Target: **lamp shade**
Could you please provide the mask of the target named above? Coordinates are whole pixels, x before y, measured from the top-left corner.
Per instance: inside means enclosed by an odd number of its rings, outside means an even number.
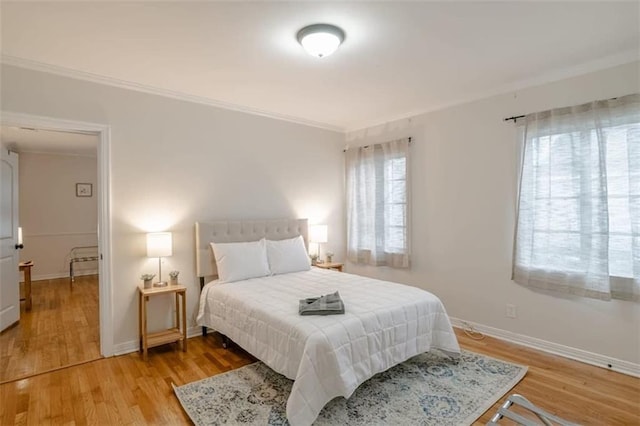
[[[328,240],[328,225],[312,225],[309,229],[309,241],[315,243],[326,243]]]
[[[164,257],[172,255],[172,234],[169,232],[160,232],[156,233],[147,233],[147,257]]]
[[[341,28],[328,24],[314,24],[303,28],[298,32],[297,37],[298,41],[308,53],[315,57],[322,58],[330,55],[336,51],[345,38],[345,33]]]

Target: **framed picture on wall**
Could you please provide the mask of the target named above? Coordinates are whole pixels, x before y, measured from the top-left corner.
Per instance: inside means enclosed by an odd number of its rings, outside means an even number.
[[[76,196],[79,197],[92,197],[92,184],[90,183],[76,183]]]

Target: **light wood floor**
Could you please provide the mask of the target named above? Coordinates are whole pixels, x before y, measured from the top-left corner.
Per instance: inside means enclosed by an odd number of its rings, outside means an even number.
[[[97,276],[81,276],[76,278],[72,292],[67,279],[33,281],[32,286],[32,299],[33,305],[30,311],[25,311],[25,303],[21,301],[21,318],[19,323],[0,333],[0,383],[11,380],[32,375],[62,367],[100,358],[99,336],[98,285]]]
[[[461,348],[530,367],[527,374],[521,382],[479,419],[479,424],[486,424],[509,394],[518,393],[545,410],[573,422],[588,425],[640,425],[640,379],[524,347],[488,337],[479,341],[472,340],[460,330],[456,329]]]
[[[147,362],[142,361],[138,353],[103,359],[22,380],[0,385],[0,425],[20,424],[158,424],[173,425],[190,423],[174,395],[171,384],[181,385],[240,367],[255,360],[235,345],[225,351],[218,336],[214,334],[206,337],[194,337],[189,340],[188,352],[184,353],[174,345],[152,348]],[[472,340],[456,329],[462,348],[498,358],[530,366],[527,375],[510,393],[520,393],[549,412],[578,423],[596,425],[640,425],[640,380],[617,373],[489,338],[479,341]],[[477,424],[485,424],[501,404],[501,400],[478,420]]]

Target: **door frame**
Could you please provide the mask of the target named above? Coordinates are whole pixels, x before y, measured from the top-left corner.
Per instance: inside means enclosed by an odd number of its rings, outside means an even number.
[[[110,147],[110,125],[100,124],[4,111],[0,111],[0,122],[2,126],[12,126],[38,128],[43,130],[76,131],[95,132],[99,139],[97,150],[97,158],[98,174],[97,178],[98,210],[98,242],[101,259],[99,263],[99,316],[100,338],[100,351],[102,356],[107,357],[114,355],[114,345],[113,306],[112,266],[111,259],[112,236],[111,231],[112,226],[110,176],[111,170]]]

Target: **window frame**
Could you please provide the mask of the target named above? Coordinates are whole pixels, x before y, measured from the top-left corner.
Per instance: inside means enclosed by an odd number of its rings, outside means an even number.
[[[516,166],[516,182],[521,182],[523,169],[526,140],[525,127],[522,125],[517,127],[517,138],[518,142],[516,152],[517,161]],[[633,283],[634,277],[615,275],[609,273],[610,283],[612,287],[612,293],[618,287],[623,288]],[[520,184],[516,184],[516,201],[514,206],[516,221],[517,223],[518,208],[520,201],[520,192],[522,189]],[[561,271],[547,265],[542,266],[534,265],[535,269],[549,273],[556,273]],[[608,231],[607,236],[620,234],[626,236],[634,237],[635,235],[632,230],[630,233],[622,233],[615,231]],[[610,196],[607,190],[607,204],[611,198],[620,198],[625,196],[617,195]],[[581,233],[578,231],[562,230],[563,233]],[[513,255],[515,260],[515,241],[517,237],[514,231],[514,248]],[[548,229],[546,230],[538,230],[535,232],[554,232]],[[557,197],[563,199],[577,198],[575,197]],[[607,259],[609,268],[611,264],[610,258]],[[554,197],[545,197],[546,201]],[[617,127],[621,126],[614,126],[612,127],[607,127],[607,129]],[[608,217],[610,220],[610,215],[608,211]],[[551,137],[557,134],[547,136]],[[590,131],[597,130],[595,128]]]
[[[347,257],[351,262],[376,266],[386,266],[396,268],[410,268],[411,259],[411,172],[410,137],[382,143],[358,147],[346,152],[346,175]],[[393,162],[399,159],[402,161],[402,168]]]

